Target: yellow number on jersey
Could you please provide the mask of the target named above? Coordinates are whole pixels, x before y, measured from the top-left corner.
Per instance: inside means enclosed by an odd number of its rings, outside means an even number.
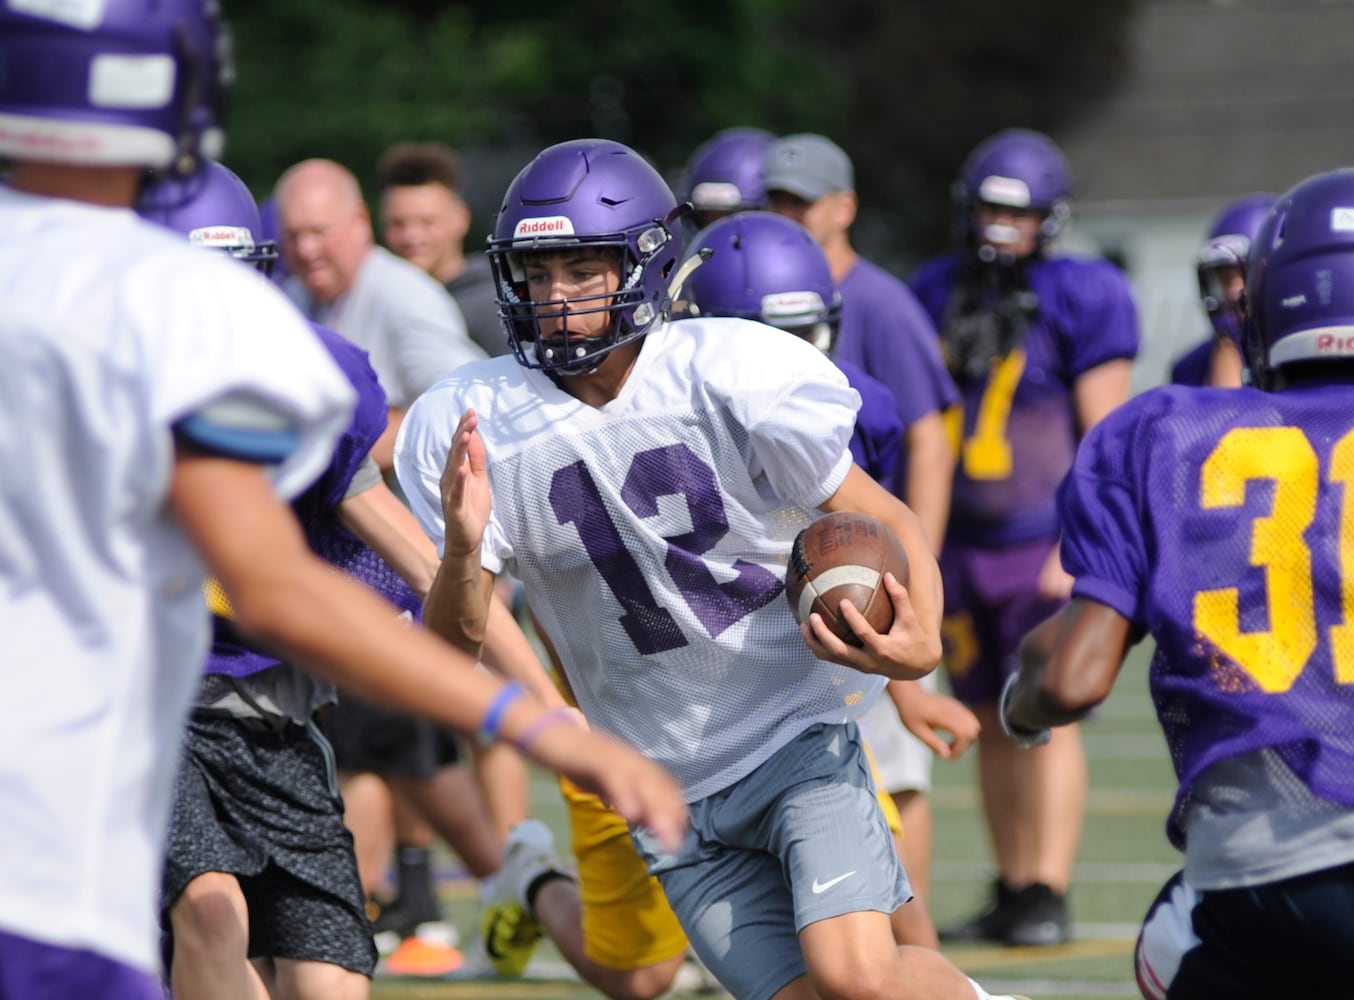
[[[1335,665],[1337,684],[1354,684],[1354,432],[1343,437],[1332,450],[1330,479],[1343,485],[1343,501],[1339,528],[1340,552],[1340,573],[1344,624],[1333,626],[1331,630],[1332,659]]]
[[[1025,368],[1026,355],[1023,349],[1015,349],[1009,355],[994,362],[981,398],[972,436],[962,442],[961,458],[965,475],[970,479],[991,481],[1009,478],[1013,469],[1012,448],[1006,434],[1015,391]]]
[[[1320,475],[1319,458],[1303,431],[1295,427],[1235,428],[1221,439],[1201,469],[1201,505],[1206,509],[1242,506],[1248,481],[1271,480],[1276,485],[1270,515],[1255,519],[1251,535],[1250,565],[1264,568],[1270,629],[1262,632],[1241,632],[1236,587],[1196,593],[1193,612],[1195,629],[1230,657],[1268,694],[1289,691],[1318,645],[1310,552],[1304,536],[1315,517]],[[1340,530],[1340,574],[1344,624],[1331,628],[1331,651],[1337,683],[1354,683],[1354,432],[1350,432],[1332,450],[1330,479],[1344,485]]]
[[[208,577],[203,583],[204,600],[212,614],[222,618],[232,619],[236,617],[234,609],[224,589],[215,577]]]

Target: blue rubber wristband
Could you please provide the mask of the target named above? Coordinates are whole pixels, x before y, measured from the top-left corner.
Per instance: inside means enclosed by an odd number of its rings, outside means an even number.
[[[491,744],[497,740],[502,719],[510,705],[525,694],[525,688],[518,682],[512,682],[501,689],[491,704],[479,728],[479,740],[485,744]]]

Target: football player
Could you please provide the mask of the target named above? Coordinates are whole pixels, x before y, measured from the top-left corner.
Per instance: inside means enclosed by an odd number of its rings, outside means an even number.
[[[880,814],[853,717],[878,694],[888,676],[914,678],[932,671],[939,657],[939,576],[914,515],[852,462],[848,447],[859,399],[836,367],[811,345],[761,325],[731,318],[668,320],[674,284],[679,282],[678,202],[658,173],[631,148],[592,138],[552,145],[523,168],[506,192],[489,247],[514,355],[464,367],[415,402],[396,443],[396,470],[416,515],[445,552],[442,570],[460,580],[481,573],[486,596],[499,570],[513,571],[564,668],[566,681],[592,727],[630,738],[679,777],[696,821],[690,837],[674,851],[636,827],[631,834],[698,954],[728,990],[748,1000],[812,995],[987,996],[935,950],[894,946],[889,916],[908,897],[908,886]],[[783,602],[785,566],[793,536],[825,510],[864,510],[886,522],[908,550],[913,588],[885,576],[896,617],[887,634],[876,633],[852,607],[842,611],[865,645],[847,647],[816,616],[800,629]],[[468,436],[486,455],[493,509],[482,542],[442,512],[439,484],[450,448]],[[511,838],[500,883],[533,916],[548,923],[549,894],[564,883],[547,842],[514,850]],[[590,981],[599,963],[584,951],[576,913],[555,941]]]
[[[337,794],[334,751],[313,720],[318,709],[335,701],[334,686],[310,678],[241,635],[232,610],[212,582],[213,642],[189,723],[183,761],[178,772],[162,892],[165,957],[177,1000],[232,994],[245,997],[258,983],[302,997],[364,997],[377,959],[342,801]],[[312,550],[380,592],[406,620],[417,620],[437,565],[436,552],[405,507],[386,486],[369,451],[386,427],[386,400],[364,351],[326,328],[313,329],[352,385],[358,400],[353,420],[343,433],[324,472],[292,505]],[[276,244],[262,239],[259,212],[244,183],[226,167],[212,160],[190,179],[164,178],[142,190],[137,213],[188,238],[192,245],[227,254],[267,274],[278,256]],[[460,963],[459,953],[443,947],[438,968],[444,972]],[[391,956],[392,968],[415,946]]]
[[[1342,994],[1354,969],[1354,590],[1354,407],[1354,171],[1346,169],[1308,178],[1280,197],[1250,247],[1243,350],[1254,384],[1230,389],[1167,386],[1147,391],[1108,417],[1086,437],[1058,497],[1065,565],[1076,578],[1072,603],[1024,641],[1020,671],[1002,694],[1002,724],[1022,744],[1046,741],[1049,728],[1069,724],[1108,696],[1130,646],[1150,634],[1156,645],[1150,673],[1151,693],[1180,783],[1167,834],[1184,853],[1184,871],[1169,881],[1145,920],[1135,957],[1139,984],[1148,1000]]]
[[[526,742],[531,756],[568,770],[677,847],[686,811],[669,777],[632,751],[554,719],[516,689],[475,672],[472,658],[394,620],[385,602],[311,555],[293,516],[277,494],[297,494],[326,464],[354,406],[351,387],[302,319],[272,285],[232,262],[199,251],[130,211],[148,168],[191,178],[219,144],[229,51],[214,3],[197,0],[114,0],[76,5],[27,1],[0,3],[0,155],[11,163],[0,203],[0,421],[9,475],[0,489],[0,700],[9,710],[0,747],[0,995],[44,1000],[73,997],[161,1000],[156,902],[178,746],[209,642],[203,564],[222,584],[246,630],[320,673],[409,711],[424,711],[465,731]],[[483,473],[479,451],[462,439],[453,452],[446,512],[476,533],[475,488]],[[460,608],[456,581],[438,577],[448,603]]]
[[[1225,386],[1236,387],[1243,383],[1240,337],[1243,316],[1241,300],[1250,247],[1262,221],[1276,200],[1273,194],[1258,193],[1242,197],[1226,205],[1213,221],[1195,262],[1200,298],[1215,334],[1181,356],[1172,364],[1170,381],[1175,384]]]
[[[832,356],[841,310],[840,298],[825,254],[807,231],[795,221],[770,212],[750,212],[716,222],[695,237],[690,252],[711,251],[711,265],[695,269],[686,286],[699,315],[744,317],[791,331]],[[954,699],[934,693],[919,682],[892,681],[887,690],[891,698],[880,698],[860,719],[885,812],[894,828],[902,860],[916,895],[915,904],[895,910],[895,937],[902,943],[938,945],[926,904],[931,842],[930,813],[923,799],[930,786],[932,752],[956,759],[976,738],[980,726],[975,715]],[[852,362],[837,359],[837,363],[862,400],[850,446],[855,462],[881,484],[891,484],[901,453],[903,431],[892,392]],[[938,728],[951,734],[951,741],[938,734]]]
[[[978,744],[981,798],[999,869],[992,906],[971,920],[941,930],[941,940],[979,938],[1026,946],[1060,944],[1068,934],[1066,899],[1083,823],[1087,781],[1086,763],[1077,728],[1062,729],[1052,744],[1033,754],[1021,754],[997,727],[996,702],[1021,637],[1064,602],[1070,582],[1059,565],[1054,490],[1072,462],[1077,439],[1127,397],[1138,337],[1137,316],[1128,281],[1106,260],[1064,257],[1053,252],[1053,242],[1069,212],[1070,175],[1063,153],[1045,134],[1013,128],[983,141],[964,163],[955,191],[963,246],[919,269],[911,286],[936,323],[950,370],[963,398],[954,415],[958,456],[941,569],[945,584],[947,665],[956,695],[977,713],[984,730]]]

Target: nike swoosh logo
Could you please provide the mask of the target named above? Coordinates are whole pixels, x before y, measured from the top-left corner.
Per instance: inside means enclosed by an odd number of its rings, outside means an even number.
[[[855,870],[851,871],[822,883],[815,879],[811,887],[813,894],[821,894],[839,883],[855,874]]]

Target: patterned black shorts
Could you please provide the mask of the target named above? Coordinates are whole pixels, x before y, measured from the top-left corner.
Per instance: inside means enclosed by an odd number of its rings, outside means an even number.
[[[166,968],[173,952],[168,912],[190,881],[209,871],[237,875],[250,912],[249,956],[320,961],[371,976],[377,959],[349,833],[343,822],[343,805],[337,791],[331,749],[315,726],[284,725],[280,730],[257,722],[196,713],[190,721],[184,755],[177,777],[161,900]]]

